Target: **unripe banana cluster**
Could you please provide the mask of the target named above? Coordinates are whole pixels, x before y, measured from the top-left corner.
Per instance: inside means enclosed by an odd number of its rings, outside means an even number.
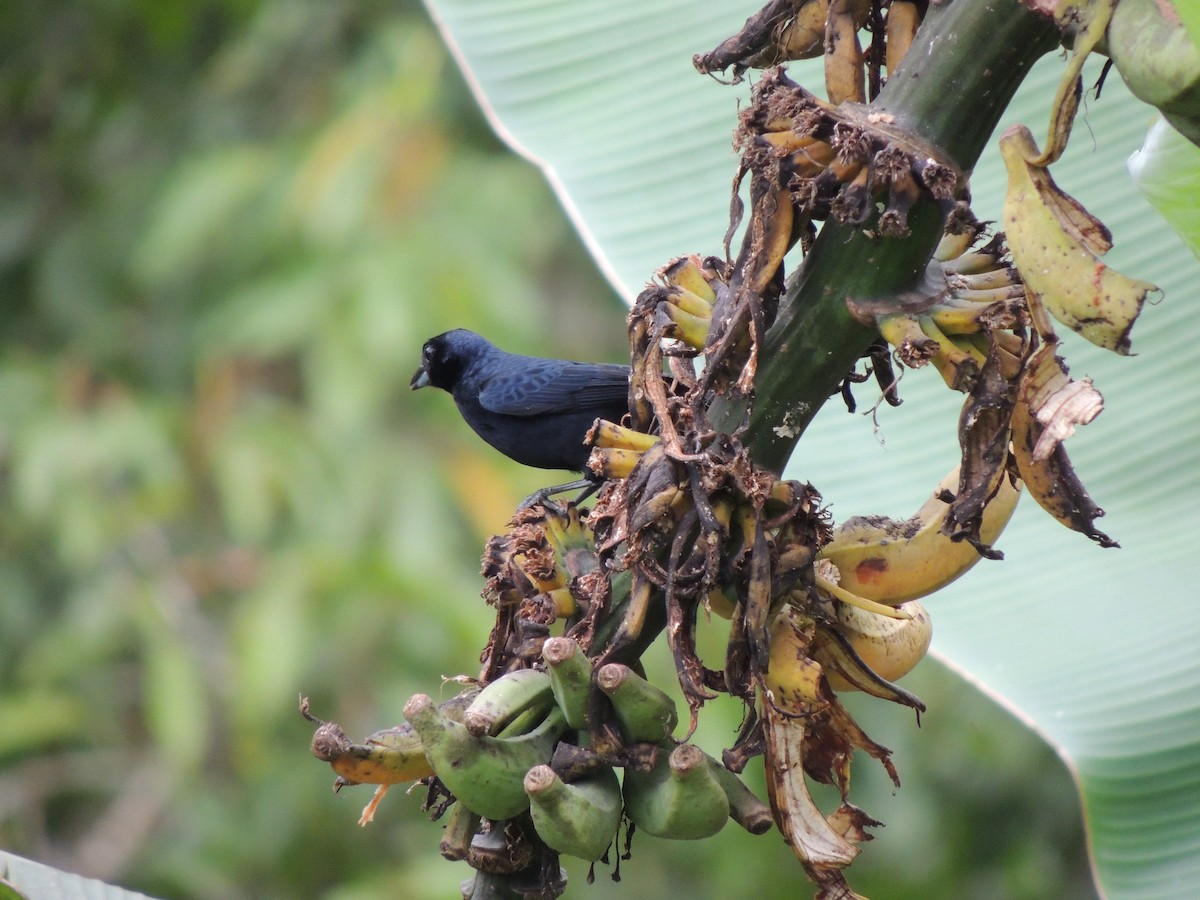
[[[424,779],[438,785],[456,801],[447,822],[441,850],[448,858],[466,860],[491,874],[511,875],[532,865],[543,845],[555,852],[594,861],[606,856],[622,822],[659,837],[690,840],[713,836],[731,818],[756,835],[771,828],[771,810],[733,773],[693,744],[673,738],[679,718],[673,699],[620,662],[596,666],[574,639],[559,637],[545,641],[543,668],[513,669],[481,688],[472,687],[440,704],[421,693],[404,705],[405,725],[375,733],[361,744],[351,744],[338,726],[306,716],[318,724],[312,751],[338,772],[336,787],[364,783],[380,785],[359,823],[369,823],[384,792],[392,784]]]
[[[603,557],[589,522],[574,508],[524,511],[506,537],[492,542],[486,560],[489,596],[500,610],[485,666],[502,663],[512,667],[440,704],[420,693],[405,704],[405,723],[352,744],[337,725],[318,721],[312,750],[339,774],[335,785],[375,784],[378,788],[359,821],[367,824],[390,785],[419,780],[435,786],[429,804],[443,810],[453,797],[442,842],[442,854],[477,866],[483,877],[512,877],[548,863],[544,849],[593,861],[605,856],[623,820],[654,836],[691,840],[715,835],[729,817],[756,835],[777,823],[794,847],[814,847],[838,831],[845,809],[825,818],[809,798],[804,775],[837,780],[812,761],[830,758],[813,750],[828,743],[866,750],[890,767],[886,750],[865,737],[841,707],[831,689],[861,690],[923,710],[919,700],[891,682],[915,666],[929,645],[929,617],[916,603],[903,604],[897,616],[880,590],[857,603],[889,609],[887,616],[844,603],[822,587],[838,579],[831,562],[821,563],[828,573],[804,587],[786,587],[812,569],[812,552],[801,552],[795,521],[806,521],[808,546],[828,538],[812,508],[813,498],[785,482],[755,481],[779,524],[767,528],[752,506],[721,502],[715,515],[727,530],[726,559],[741,559],[749,585],[712,591],[711,607],[734,617],[730,660],[740,652],[762,721],[741,749],[727,751],[728,761],[740,771],[752,743],[795,760],[795,769],[767,768],[773,808],[754,795],[732,769],[676,735],[680,717],[671,697],[623,663],[598,663],[587,655],[588,615],[598,597],[581,595],[582,603],[554,604],[548,597],[556,591],[572,593]],[[615,645],[637,636],[648,604],[664,600],[644,572],[633,572]],[[636,451],[646,437],[598,423],[596,443]],[[574,637],[547,637],[544,624],[564,617]],[[677,490],[662,515],[677,515],[689,497]],[[661,440],[639,453],[630,478],[655,450],[661,452]],[[746,633],[761,619],[765,630],[760,643]],[[877,544],[885,559],[894,540],[879,534]],[[768,533],[776,551],[768,560],[762,556]],[[804,865],[825,865],[831,857],[817,854]],[[857,852],[843,830],[837,846]],[[787,518],[788,503],[807,513]]]

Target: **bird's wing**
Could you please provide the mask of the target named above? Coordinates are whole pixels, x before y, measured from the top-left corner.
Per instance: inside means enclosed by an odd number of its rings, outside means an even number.
[[[622,407],[627,402],[629,369],[622,365],[580,363],[556,360],[544,360],[526,357],[518,368],[495,375],[480,388],[479,401],[487,410],[504,415],[525,416],[594,408],[601,410]]]

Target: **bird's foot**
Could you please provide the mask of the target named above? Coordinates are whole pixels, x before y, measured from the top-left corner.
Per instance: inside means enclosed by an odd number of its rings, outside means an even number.
[[[517,507],[518,512],[536,505],[542,505],[550,511],[565,516],[565,510],[550,498],[557,495],[574,491],[580,491],[572,502],[577,505],[598,491],[603,484],[603,479],[593,478],[583,478],[570,482],[542,488],[526,497]]]

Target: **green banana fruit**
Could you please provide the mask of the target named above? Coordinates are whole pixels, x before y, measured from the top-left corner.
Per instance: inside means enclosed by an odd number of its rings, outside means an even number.
[[[978,302],[940,304],[931,308],[929,316],[933,323],[943,334],[952,339],[957,335],[981,334],[992,330],[994,322],[1015,321],[1015,317],[1004,301]]]
[[[592,673],[591,662],[575,640],[564,637],[553,637],[543,644],[542,657],[547,666],[554,700],[563,712],[568,726],[574,730],[583,730],[588,727],[587,712]]]
[[[629,667],[619,663],[609,663],[600,668],[596,677],[598,686],[611,700],[624,737],[630,743],[642,742],[659,743],[670,738],[678,722],[678,716],[675,701],[660,689],[632,671]]]
[[[1003,265],[1004,251],[990,243],[983,247],[972,250],[968,249],[948,258],[942,256],[941,244],[937,253],[937,258],[946,274],[962,276],[984,273]],[[952,253],[962,242],[948,240],[954,236],[946,235],[945,252]],[[968,247],[981,232],[975,229],[965,235],[969,238]]]
[[[660,440],[659,436],[647,434],[603,419],[598,419],[585,437],[585,442],[593,447],[625,449],[640,452],[648,450],[657,444]]]
[[[878,317],[877,326],[882,337],[894,348],[901,361],[910,368],[918,368],[929,362],[938,350],[938,345],[923,332],[915,315],[903,312],[897,312]]]
[[[772,621],[769,634],[769,659],[763,682],[771,703],[791,715],[804,716],[823,703],[828,695],[828,690],[822,686],[822,667],[811,658],[811,647],[816,622],[789,603],[784,603]]]
[[[863,52],[858,34],[872,5],[862,0],[830,0],[829,11],[826,18],[824,40],[825,82],[829,102],[836,105],[846,101],[861,103],[866,102],[865,69]]]
[[[528,733],[505,737],[475,736],[461,723],[452,721],[442,713],[427,695],[417,694],[404,707],[404,715],[421,737],[426,756],[436,775],[462,804],[473,812],[492,820],[508,819],[526,810],[529,802],[523,787],[524,775],[534,766],[549,762],[555,745],[566,728],[565,716],[554,706],[539,726]]]
[[[956,339],[943,332],[931,314],[918,315],[918,324],[922,333],[933,342],[936,348],[931,361],[945,382],[951,389],[967,393],[975,383],[985,360],[984,355],[971,345]]]
[[[539,836],[547,845],[561,853],[588,860],[595,860],[603,856],[612,842],[620,823],[623,807],[620,784],[615,771],[606,766],[589,775],[567,784],[549,765],[540,765],[529,770],[524,779],[524,789],[530,800],[530,810],[534,826]]]
[[[714,758],[708,757],[709,766],[724,791],[729,804],[731,818],[744,829],[752,834],[759,835],[769,831],[773,825],[773,817],[770,807],[762,800],[743,782],[739,776]]]
[[[507,673],[484,687],[463,714],[462,722],[474,736],[496,735],[520,715],[529,710],[545,715],[554,701],[550,677],[546,672],[532,669],[520,669]]]
[[[319,759],[330,764],[341,780],[340,784],[394,784],[417,780],[433,774],[424,752],[420,737],[411,726],[403,725],[375,732],[361,744],[352,744],[340,727],[333,723],[325,723],[317,730],[312,743],[312,753]]]
[[[622,479],[627,478],[634,468],[642,460],[643,452],[624,448],[596,447],[591,452],[588,462],[588,466],[590,470],[606,479]]]
[[[718,833],[730,815],[730,804],[724,789],[718,780],[704,752],[692,744],[680,744],[665,760],[661,758],[651,771],[643,773],[626,768],[623,791],[627,816],[638,828],[654,836],[684,840],[702,839]]]
[[[703,318],[687,311],[676,303],[668,301],[660,307],[672,323],[674,327],[667,330],[665,336],[679,340],[695,349],[703,349],[706,343],[711,322],[711,318]]]
[[[940,239],[932,257],[946,268],[950,268],[950,260],[962,258],[969,250],[979,233],[978,229],[970,229],[962,231],[945,232]]]
[[[415,729],[408,723],[376,731],[359,744],[351,743],[339,725],[317,719],[308,712],[307,700],[303,700],[301,710],[306,718],[319,725],[312,742],[312,753],[319,759],[330,764],[339,777],[338,786],[361,784],[391,785],[413,781],[431,776],[433,771],[425,755],[421,740]],[[442,703],[438,709],[448,720],[461,721],[469,704],[476,698],[478,691],[472,688]]]
[[[711,306],[716,302],[717,297],[705,272],[700,257],[692,255],[678,258],[661,269],[661,277],[667,284],[680,288],[705,301]]]
[[[921,9],[914,0],[892,0],[887,9],[885,28],[886,37],[885,46],[885,62],[889,77],[895,72],[909,49],[922,18]]]

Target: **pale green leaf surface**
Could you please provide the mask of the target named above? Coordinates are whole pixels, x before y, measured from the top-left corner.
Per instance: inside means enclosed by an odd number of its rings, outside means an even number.
[[[1129,157],[1128,166],[1131,176],[1150,202],[1185,241],[1196,255],[1200,256],[1200,148],[1190,142],[1159,116],[1150,129],[1141,147]]]
[[[744,87],[735,91],[696,74],[690,58],[721,40],[747,4],[722,5],[672,0],[650,4],[587,2],[488,2],[429,4],[495,128],[517,150],[540,164],[607,275],[626,298],[633,297],[654,269],[690,247],[717,252],[727,219],[727,200],[734,169],[731,136],[737,98],[746,94]]]
[[[61,871],[0,850],[0,879],[13,887],[27,900],[137,900],[146,898],[145,894],[129,891],[100,881]]]
[[[1200,435],[1200,397],[1195,382],[1171,371],[1193,353],[1195,293],[1200,266],[1140,195],[1125,171],[1125,160],[1139,145],[1153,114],[1110,77],[1099,100],[1087,99],[1066,156],[1054,169],[1056,179],[1111,227],[1116,244],[1108,261],[1131,276],[1158,282],[1167,299],[1147,308],[1133,335],[1134,357],[1116,358],[1068,336],[1066,355],[1076,377],[1091,376],[1106,397],[1108,412],[1069,442],[1072,458],[1094,497],[1109,513],[1099,524],[1121,542],[1123,550],[1103,550],[1063,528],[1026,500],[1000,544],[1007,561],[985,564],[928,602],[937,625],[935,649],[943,659],[1038,730],[1059,750],[1079,779],[1099,883],[1109,897],[1191,897],[1200,879],[1200,577],[1195,541],[1200,530],[1195,444]],[[680,253],[717,253],[728,219],[728,193],[734,169],[729,140],[741,88],[731,90],[693,72],[689,59],[737,29],[758,4],[539,2],[439,0],[434,13],[498,129],[514,147],[541,164],[614,285],[630,299],[658,266]],[[927,370],[907,373],[901,410],[882,409],[876,433],[870,420],[828,405],[800,445],[788,474],[814,481],[832,504],[836,518],[865,513],[909,514],[954,461],[958,400]],[[1000,126],[1023,120],[1042,136],[1062,61],[1048,57],[1028,80]],[[1000,218],[1004,178],[995,148],[986,153],[972,181],[980,217]],[[819,67],[794,65],[791,75],[812,88],[820,87]],[[864,407],[875,398],[859,390]]]

